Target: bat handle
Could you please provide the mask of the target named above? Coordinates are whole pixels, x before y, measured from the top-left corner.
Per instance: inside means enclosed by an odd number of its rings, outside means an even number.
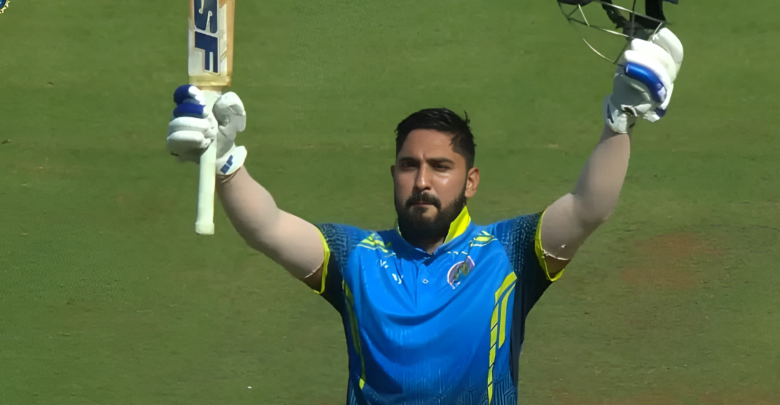
[[[215,187],[216,145],[214,140],[200,157],[199,178],[199,185],[197,207],[197,216],[195,226],[195,232],[200,235],[214,235],[214,209]]]
[[[200,157],[199,174],[199,185],[197,207],[197,214],[195,226],[195,232],[200,235],[214,235],[214,215],[216,175],[217,143],[216,138],[208,147]],[[207,106],[206,104],[207,111],[211,111],[216,100],[222,92],[206,90],[204,94],[206,98]]]

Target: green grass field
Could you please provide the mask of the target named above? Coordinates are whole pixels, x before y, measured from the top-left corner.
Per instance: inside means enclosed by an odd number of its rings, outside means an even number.
[[[197,168],[176,163],[165,151],[165,133],[175,87],[186,82],[186,1],[30,1],[14,0],[0,20],[0,95],[0,203],[5,210],[0,223],[0,404],[343,404],[346,390],[346,350],[339,316],[328,304],[267,259],[245,246],[218,208],[214,238],[194,235]],[[778,295],[780,249],[780,140],[777,100],[780,31],[775,1],[706,0],[670,7],[668,14],[687,52],[668,117],[656,124],[641,123],[634,136],[631,165],[620,203],[611,220],[587,242],[560,282],[548,291],[531,314],[520,374],[521,403],[576,405],[780,404],[780,299]],[[238,0],[234,88],[248,108],[248,128],[239,138],[249,151],[248,168],[286,210],[314,222],[341,222],[369,228],[391,227],[394,216],[389,168],[394,156],[393,128],[404,116],[423,107],[442,106],[469,113],[477,139],[477,164],[482,170],[481,188],[470,204],[475,221],[485,223],[541,209],[571,189],[601,130],[600,101],[611,89],[611,66],[591,54],[569,29],[553,1],[464,1]]]

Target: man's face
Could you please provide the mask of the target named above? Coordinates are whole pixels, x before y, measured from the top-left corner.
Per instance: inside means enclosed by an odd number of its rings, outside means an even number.
[[[478,168],[467,169],[465,157],[453,151],[451,143],[451,135],[432,130],[419,129],[411,132],[406,139],[396,159],[396,164],[390,169],[393,176],[395,203],[400,229],[405,238],[420,241],[430,241],[444,238],[447,234],[450,224],[461,212],[467,200],[475,194],[479,178]]]

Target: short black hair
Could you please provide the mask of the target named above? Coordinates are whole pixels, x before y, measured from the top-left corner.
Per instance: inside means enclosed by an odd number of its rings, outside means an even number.
[[[470,120],[467,113],[464,111],[464,118],[462,118],[451,110],[444,108],[431,108],[418,111],[410,115],[398,124],[396,131],[396,158],[410,132],[419,129],[433,130],[448,134],[452,136],[451,144],[453,151],[461,155],[465,158],[468,170],[474,166],[476,144],[474,141],[474,137],[469,126]]]

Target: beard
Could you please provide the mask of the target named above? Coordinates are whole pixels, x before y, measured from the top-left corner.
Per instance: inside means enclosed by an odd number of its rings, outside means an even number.
[[[398,218],[398,225],[402,235],[405,239],[414,245],[424,242],[428,242],[446,238],[451,224],[461,213],[467,202],[465,194],[466,185],[464,185],[462,192],[452,203],[443,208],[440,200],[432,194],[415,192],[405,201],[401,202],[396,194],[395,205]],[[427,208],[413,206],[417,203],[423,203],[430,204],[436,208],[436,215],[431,218],[425,216]]]

